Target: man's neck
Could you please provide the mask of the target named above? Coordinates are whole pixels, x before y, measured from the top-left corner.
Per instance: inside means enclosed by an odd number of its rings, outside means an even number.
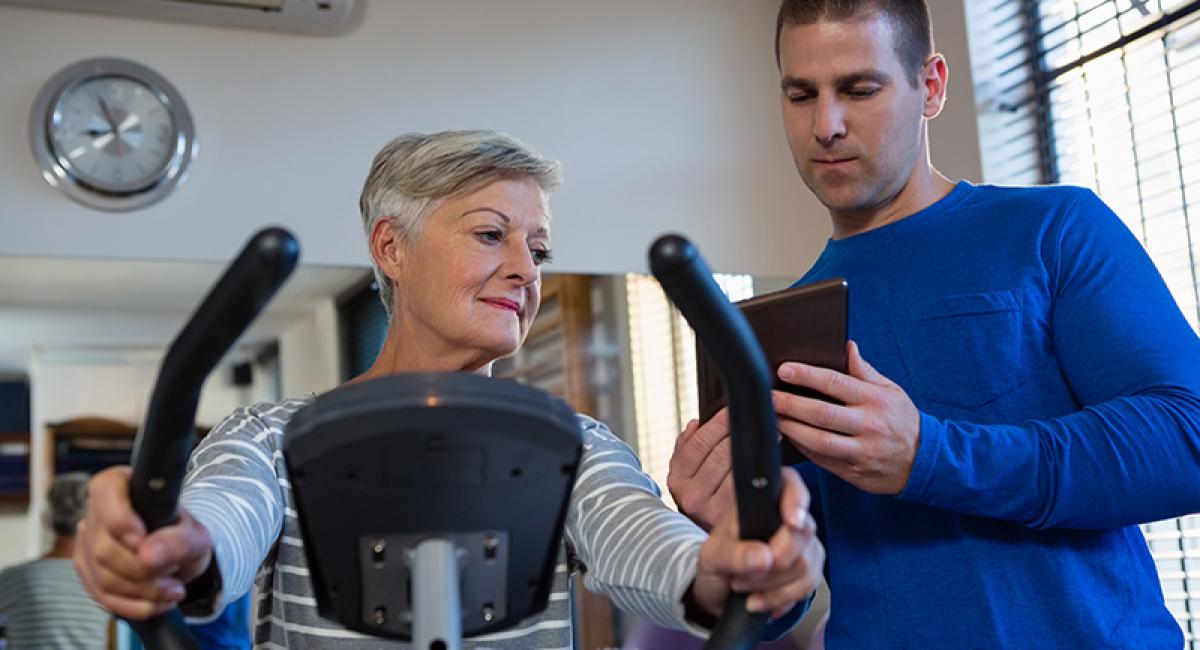
[[[51,548],[48,552],[43,555],[43,559],[69,559],[73,556],[74,542],[74,536],[56,536]]]
[[[833,227],[833,239],[838,240],[860,234],[902,220],[927,208],[943,198],[953,190],[955,184],[926,162],[918,166],[897,193],[881,205],[873,206],[861,210],[845,211],[829,210]]]

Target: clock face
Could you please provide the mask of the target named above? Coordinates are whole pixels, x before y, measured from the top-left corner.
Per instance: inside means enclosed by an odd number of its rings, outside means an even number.
[[[80,204],[107,211],[127,211],[160,201],[184,181],[198,149],[191,116],[178,91],[161,75],[131,60],[98,57],[78,62],[59,71],[46,83],[36,97],[30,114],[29,131],[31,147],[42,176],[50,185]]]
[[[120,76],[102,76],[86,79],[67,89],[55,104],[50,119],[48,135],[56,158],[61,166],[83,183],[102,191],[130,192],[153,186],[170,164],[178,146],[175,123],[163,98],[147,86],[135,80]]]

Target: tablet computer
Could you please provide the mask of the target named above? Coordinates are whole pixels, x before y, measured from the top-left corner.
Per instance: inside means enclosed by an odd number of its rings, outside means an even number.
[[[781,364],[790,361],[797,361],[846,373],[848,369],[847,355],[848,285],[841,277],[759,295],[734,304],[742,310],[762,346],[774,379],[774,389],[811,397],[835,401],[819,393],[782,382],[775,374]],[[697,349],[697,369],[700,421],[705,422],[726,405],[727,399],[717,370],[712,360],[698,344]],[[806,461],[804,455],[784,438],[781,442],[782,462],[788,465]]]

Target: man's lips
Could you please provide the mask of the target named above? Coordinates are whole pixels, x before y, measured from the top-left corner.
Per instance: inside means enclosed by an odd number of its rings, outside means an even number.
[[[507,310],[516,313],[520,313],[521,307],[518,302],[504,298],[486,298],[482,301],[496,308]]]
[[[815,159],[812,161],[819,166],[824,167],[832,167],[843,166],[856,160],[856,157],[845,157],[843,158]]]

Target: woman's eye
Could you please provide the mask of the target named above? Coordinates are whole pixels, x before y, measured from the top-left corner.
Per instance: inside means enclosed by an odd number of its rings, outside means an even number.
[[[547,249],[534,249],[532,252],[532,256],[535,263],[539,265],[552,261],[553,257],[552,252]]]
[[[500,243],[503,239],[503,235],[500,231],[491,230],[489,231],[482,231],[475,234],[483,241],[489,243]]]

